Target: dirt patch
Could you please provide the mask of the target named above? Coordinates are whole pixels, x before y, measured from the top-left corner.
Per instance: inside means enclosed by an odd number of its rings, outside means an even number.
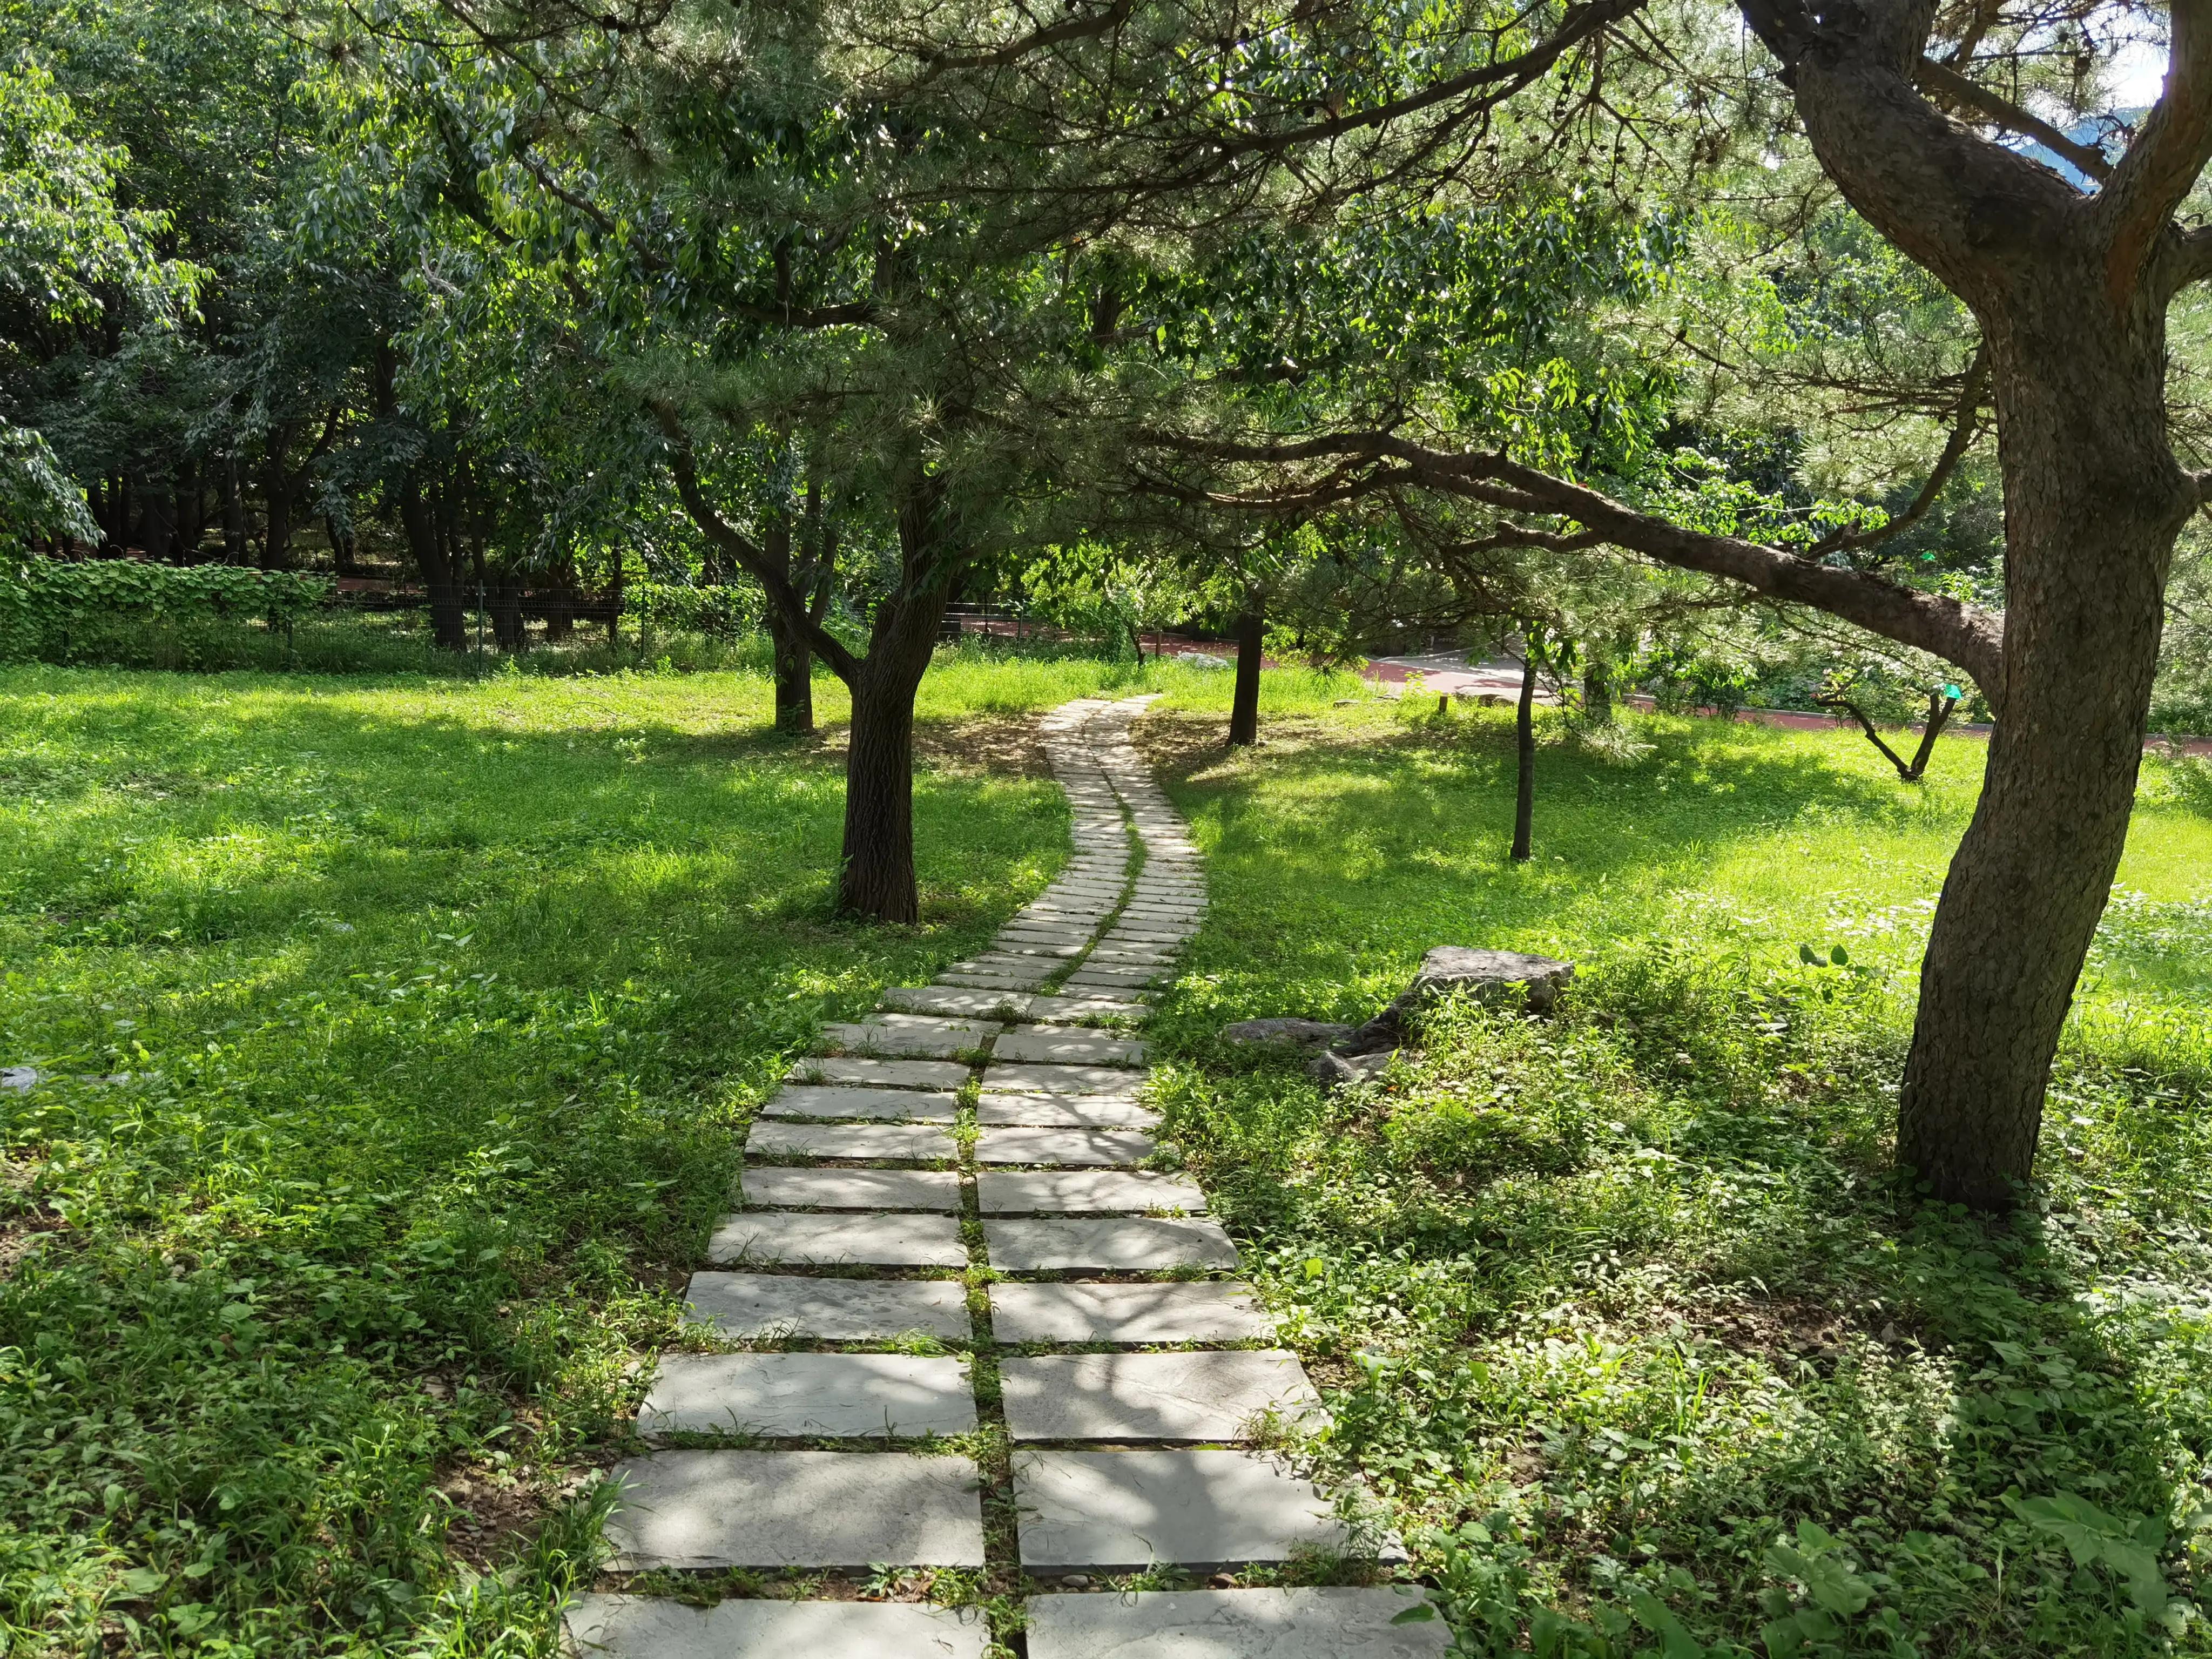
[[[453,1507],[446,1540],[448,1551],[480,1572],[493,1571],[513,1560],[559,1500],[557,1495],[471,1467],[457,1470],[440,1483],[440,1490]]]
[[[1039,776],[1049,775],[1048,759],[1041,738],[1037,717],[1031,715],[991,715],[961,721],[917,723],[915,742],[918,757],[934,769],[969,775]]]

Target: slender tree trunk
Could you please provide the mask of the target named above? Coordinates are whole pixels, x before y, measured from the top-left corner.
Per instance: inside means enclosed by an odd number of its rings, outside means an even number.
[[[791,736],[811,732],[814,727],[811,688],[812,651],[797,619],[786,617],[780,607],[771,603],[764,617],[773,647],[775,690],[775,731]],[[780,506],[768,514],[761,545],[768,559],[786,579],[793,578],[793,527],[787,507]]]
[[[1990,335],[2008,521],[2005,681],[1977,811],[1948,870],[1922,969],[1920,1005],[1901,1091],[1898,1155],[1942,1197],[1983,1207],[2006,1206],[2032,1172],[2046,1084],[2081,968],[2107,901],[2128,831],[2160,643],[2163,592],[2175,537],[2193,506],[2193,492],[2172,457],[2166,432],[2162,314],[2146,307],[2118,319],[2093,264],[2073,283],[2021,283],[2023,305]]]
[[[274,449],[276,440],[271,435],[272,456],[262,472],[266,518],[261,567],[266,570],[288,569],[292,529],[290,483],[282,462],[281,450]]]
[[[501,568],[490,586],[490,608],[495,640],[500,649],[512,655],[521,652],[526,643],[521,603],[521,585],[519,574],[510,568]]]
[[[914,922],[919,919],[918,885],[915,871],[912,806],[913,705],[918,685],[927,668],[947,604],[940,593],[910,595],[896,604],[898,614],[888,629],[880,623],[852,690],[852,716],[847,771],[847,795],[839,908],[885,921]]]
[[[1264,596],[1257,588],[1249,591],[1236,623],[1237,653],[1231,713],[1227,743],[1231,746],[1248,746],[1256,744],[1259,696],[1265,636]]]
[[[237,460],[234,455],[225,459],[222,484],[225,552],[228,563],[244,564],[247,555],[247,525]]]
[[[439,649],[457,652],[468,648],[465,611],[459,576],[448,557],[433,507],[416,481],[410,477],[399,489],[399,514],[410,552],[423,579],[428,599],[434,643]]]
[[[1510,854],[1515,861],[1526,861],[1532,856],[1534,750],[1533,713],[1537,673],[1535,653],[1524,645],[1523,672],[1516,709],[1516,795],[1515,824]]]

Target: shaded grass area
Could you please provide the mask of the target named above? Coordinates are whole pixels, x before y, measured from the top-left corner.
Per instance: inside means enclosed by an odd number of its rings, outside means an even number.
[[[2198,769],[2149,764],[2127,865],[2059,1070],[2036,1201],[2017,1221],[1991,1225],[1917,1200],[1886,1169],[1898,1073],[1927,912],[1972,803],[1980,750],[1947,742],[1926,787],[1902,787],[1857,738],[1653,719],[1633,725],[1642,755],[1606,761],[1553,737],[1540,757],[1536,862],[1516,869],[1504,859],[1513,788],[1508,715],[1402,708],[1283,687],[1258,752],[1224,757],[1212,687],[1186,687],[1139,726],[1208,855],[1213,909],[1161,1021],[1170,1125],[1337,1416],[1310,1456],[1364,1478],[1388,1501],[1467,1650],[1486,1654],[2102,1654],[2204,1650],[2204,1530],[2212,1521],[2212,823]],[[1497,945],[1571,956],[1583,967],[1562,1017],[1547,1023],[1462,1006],[1431,1020],[1422,1054],[1373,1086],[1324,1098],[1293,1060],[1230,1051],[1215,1036],[1228,1020],[1266,1014],[1364,1018],[1439,943]]]
[[[596,1547],[591,1482],[629,1401],[631,1360],[677,1327],[680,1286],[730,1194],[744,1121],[817,1028],[968,951],[1048,878],[1066,852],[1066,806],[1048,781],[1022,774],[1027,711],[1141,677],[1079,659],[995,665],[950,653],[925,684],[916,808],[924,921],[912,929],[858,927],[830,916],[842,807],[837,690],[823,686],[820,741],[774,738],[767,684],[748,674],[348,681],[17,669],[0,672],[0,1060],[52,1073],[28,1093],[0,1092],[0,1650],[550,1652],[556,1596]]]

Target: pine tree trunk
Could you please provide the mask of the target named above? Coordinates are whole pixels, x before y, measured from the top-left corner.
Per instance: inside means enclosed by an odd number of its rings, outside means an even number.
[[[805,638],[772,606],[766,617],[774,652],[775,703],[775,731],[794,736],[810,733],[815,729],[811,690],[812,652]]]
[[[2116,319],[2092,266],[2075,282],[2021,286],[2026,304],[1990,337],[2006,501],[2007,588],[2005,684],[1977,811],[1949,868],[1923,964],[1919,1008],[1901,1092],[1898,1156],[1942,1198],[1986,1208],[2008,1205],[2033,1170],[2049,1069],[2125,842],[2160,640],[2163,591],[2177,532],[2193,506],[2193,492],[2173,459],[2166,432],[2162,319],[2155,311]]]
[[[918,884],[915,868],[912,806],[913,706],[915,692],[928,665],[947,603],[942,592],[888,603],[878,620],[870,651],[851,687],[852,708],[839,908],[847,913],[887,921],[910,923],[919,920]]]
[[[1255,590],[1247,595],[1245,605],[1237,620],[1237,660],[1228,742],[1231,746],[1246,746],[1256,744],[1260,684],[1264,650],[1264,597]]]
[[[1537,675],[1535,656],[1524,647],[1523,672],[1516,710],[1516,795],[1515,824],[1510,855],[1515,861],[1527,861],[1532,855],[1534,746],[1533,720],[1534,700]]]

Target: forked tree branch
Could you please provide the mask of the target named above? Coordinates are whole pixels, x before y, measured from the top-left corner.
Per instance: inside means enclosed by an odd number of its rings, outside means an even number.
[[[1944,448],[1917,494],[1904,513],[1872,530],[1853,532],[1841,527],[1808,550],[1808,556],[1820,557],[1834,551],[1856,551],[1893,538],[1919,522],[1928,514],[1980,430],[1980,405],[1989,375],[1990,355],[1986,341],[1978,349],[1966,373],[1964,386],[1954,410],[1954,425]]]
[[[2112,161],[2096,148],[2078,143],[2051,124],[2009,102],[1948,64],[1924,58],[1915,66],[1914,75],[1922,88],[1971,107],[2002,128],[2033,138],[2094,179],[2103,181],[2112,177]]]
[[[2169,62],[2164,88],[2098,198],[2096,210],[2106,239],[2106,289],[2117,305],[2130,296],[2176,211],[2212,158],[2212,0],[2173,0],[2169,9]]]

